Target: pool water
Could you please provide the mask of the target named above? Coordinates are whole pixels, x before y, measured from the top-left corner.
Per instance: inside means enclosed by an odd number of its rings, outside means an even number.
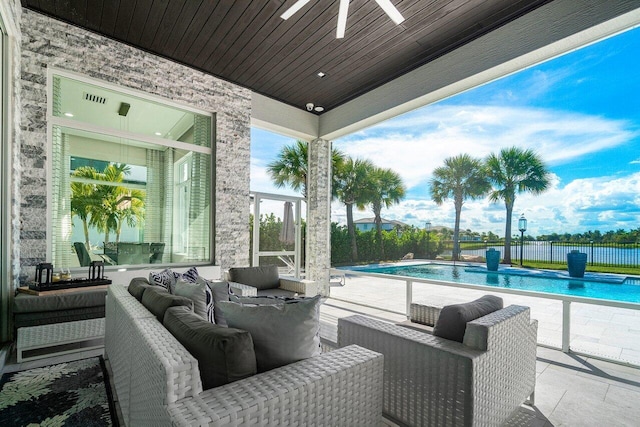
[[[628,302],[640,303],[640,279],[609,275],[601,275],[603,281],[597,281],[599,274],[590,274],[587,281],[570,277],[563,278],[561,273],[534,270],[530,271],[512,268],[500,268],[498,272],[491,272],[482,267],[472,267],[463,265],[428,264],[398,265],[396,266],[382,266],[376,265],[361,267],[348,267],[352,270],[436,280],[514,289],[555,294]]]

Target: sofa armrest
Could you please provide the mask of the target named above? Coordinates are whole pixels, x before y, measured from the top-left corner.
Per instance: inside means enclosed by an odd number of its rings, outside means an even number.
[[[411,329],[362,316],[352,316],[338,319],[338,347],[356,344],[383,354],[385,359],[384,366],[384,391],[383,414],[401,425],[475,425],[472,420],[473,415],[474,383],[474,361],[480,358],[483,352],[471,349],[458,342],[448,340]]]
[[[257,296],[257,288],[249,285],[228,281],[230,289],[235,295],[242,296]]]
[[[280,277],[280,283],[279,288],[285,290],[301,294],[305,296],[310,297],[314,296],[318,294],[316,281],[314,281],[303,279],[299,279],[291,277]]]
[[[206,391],[196,396],[182,400],[168,406],[167,410],[174,426],[204,425],[214,426],[231,425],[330,425],[369,426],[379,425],[381,421],[382,405],[383,357],[379,354],[357,346],[343,348]]]

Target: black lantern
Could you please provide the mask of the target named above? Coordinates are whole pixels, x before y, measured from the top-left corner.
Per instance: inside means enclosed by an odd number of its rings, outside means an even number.
[[[520,262],[521,267],[523,264],[523,237],[524,233],[527,229],[527,220],[524,215],[525,214],[522,214],[518,221],[518,228],[521,233],[521,241]]]

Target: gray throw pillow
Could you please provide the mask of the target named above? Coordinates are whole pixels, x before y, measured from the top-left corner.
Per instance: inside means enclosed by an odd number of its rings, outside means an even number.
[[[133,296],[139,301],[141,301],[144,291],[148,288],[155,285],[150,284],[146,278],[142,277],[133,278],[129,284],[128,289],[129,293]]]
[[[256,305],[240,304],[232,302],[221,302],[220,307],[229,327],[242,329],[250,332],[253,340],[256,356],[258,372],[263,372],[320,354],[319,321],[319,309],[322,301],[319,295],[312,298],[297,300],[293,300],[273,305]]]
[[[256,361],[252,339],[250,333],[243,330],[223,327],[209,322],[193,313],[186,307],[172,307],[166,310],[163,325],[197,360],[204,390],[248,377],[256,373]]]
[[[149,311],[157,317],[160,322],[162,322],[164,317],[165,312],[169,307],[176,306],[186,306],[191,310],[193,310],[193,301],[189,298],[173,295],[169,293],[166,290],[159,287],[150,287],[144,291],[141,302]]]
[[[235,282],[248,285],[256,288],[259,290],[276,288],[279,287],[279,275],[277,266],[273,265],[267,266],[248,267],[238,268],[229,268],[229,280]]]
[[[463,342],[465,332],[467,323],[503,308],[503,299],[492,295],[486,295],[478,299],[467,303],[450,305],[443,307],[437,320],[433,331],[433,335],[460,342]]]
[[[208,320],[207,299],[207,295],[206,290],[207,286],[206,282],[202,281],[194,283],[189,282],[179,278],[176,282],[174,289],[174,295],[188,298],[193,301],[193,309],[194,313],[202,317],[203,319]]]

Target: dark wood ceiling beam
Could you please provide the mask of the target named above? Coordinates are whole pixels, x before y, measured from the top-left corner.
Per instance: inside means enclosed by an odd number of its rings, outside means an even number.
[[[153,4],[149,11],[141,36],[137,44],[146,50],[150,50],[150,46],[155,38],[156,34],[160,27],[162,20],[171,0],[154,0]]]
[[[355,72],[356,64],[370,53],[374,56],[378,55],[377,46],[387,39],[403,34],[411,30],[403,26],[397,26],[380,10],[374,9],[371,13],[365,16],[354,14],[354,22],[348,44],[341,48],[323,54],[316,52],[307,52],[300,60],[321,68],[327,73],[328,77],[311,82],[311,86],[304,85],[309,90],[315,85],[321,85],[326,88],[322,97],[316,99],[315,103],[320,103],[330,109],[332,104],[325,100],[333,90],[331,86],[333,82],[341,80],[341,75],[345,70],[349,74]],[[297,74],[304,71],[303,64],[296,59],[291,66],[292,81],[302,80]],[[282,90],[286,93],[295,93],[303,89],[302,84],[294,84],[285,89],[281,86],[274,86],[269,90],[278,91]],[[422,8],[419,1],[415,1],[402,11],[409,16]],[[367,62],[369,67],[371,57]]]
[[[334,3],[317,3],[315,7],[327,6],[319,12],[315,9],[315,13],[308,11],[295,20],[290,19],[285,21],[279,17],[275,18],[281,21],[276,32],[272,33],[274,37],[264,43],[259,56],[252,63],[237,74],[238,79],[250,85],[256,85],[258,91],[266,82],[264,73],[272,69],[275,65],[284,62],[287,55],[304,41],[313,42],[317,40],[316,33],[329,25],[327,21],[336,14]]]
[[[183,16],[178,21],[178,25],[174,30],[174,35],[166,40],[163,50],[169,58],[176,58],[176,52],[181,54],[186,51],[184,46],[192,43],[202,27],[207,21],[215,9],[215,3],[210,1],[200,1],[197,8],[193,12],[192,16],[188,16],[190,5],[183,12]]]
[[[153,40],[150,45],[150,51],[158,52],[166,56],[165,44],[167,40],[173,37],[177,34],[180,34],[180,30],[184,31],[185,25],[191,21],[189,13],[193,14],[202,0],[172,0],[169,4],[164,14]],[[182,16],[184,12],[187,16]],[[181,23],[181,18],[184,21]]]
[[[70,13],[72,21],[76,22],[80,25],[85,26],[86,24],[87,0],[70,0],[69,5]]]
[[[190,45],[184,44],[187,49],[185,54],[180,54],[182,60],[190,64],[194,63],[195,59],[210,41],[219,25],[226,17],[233,5],[233,2],[229,1],[218,1],[214,10],[205,24]],[[185,51],[183,47],[179,47],[180,53]],[[177,52],[175,56],[179,56]]]
[[[86,25],[88,29],[99,32],[102,20],[103,0],[87,0]]]
[[[221,21],[208,41],[194,59],[192,63],[198,68],[203,69],[203,65],[217,48],[227,35],[233,28],[240,17],[245,11],[247,8],[256,9],[259,5],[260,2],[255,2],[248,0],[235,0],[233,5],[222,21]]]
[[[126,35],[128,34],[137,4],[137,0],[130,0],[121,2],[116,21],[115,25],[114,34],[118,35],[121,40],[126,40]]]
[[[118,15],[118,9],[120,5],[120,0],[110,0],[103,3],[102,12],[102,16],[100,28],[100,32],[110,37],[114,37],[114,32]]]
[[[236,24],[221,42],[202,67],[220,75],[228,63],[237,55],[244,56],[243,51],[247,44],[255,37],[259,34],[265,23],[270,21],[279,7],[277,3],[267,2],[261,5],[261,2],[251,2],[261,9],[255,14],[254,10],[248,9],[241,15]],[[263,43],[263,40],[258,41]]]
[[[353,38],[351,37],[340,40],[335,37],[337,21],[336,11],[332,11],[331,19],[326,20],[321,28],[313,37],[313,44],[299,44],[298,48],[287,51],[287,56],[283,58],[272,68],[265,73],[263,77],[267,84],[262,89],[268,92],[276,91],[280,87],[291,84],[292,80],[304,74],[308,80],[317,72],[321,70],[330,74],[334,72],[331,60],[327,59],[338,50],[343,50],[345,45],[352,43]],[[353,33],[363,21],[365,26],[375,21],[380,15],[370,3],[361,3],[361,7],[351,11],[350,15],[354,24],[350,27]],[[286,79],[278,78],[278,76],[286,73]]]

